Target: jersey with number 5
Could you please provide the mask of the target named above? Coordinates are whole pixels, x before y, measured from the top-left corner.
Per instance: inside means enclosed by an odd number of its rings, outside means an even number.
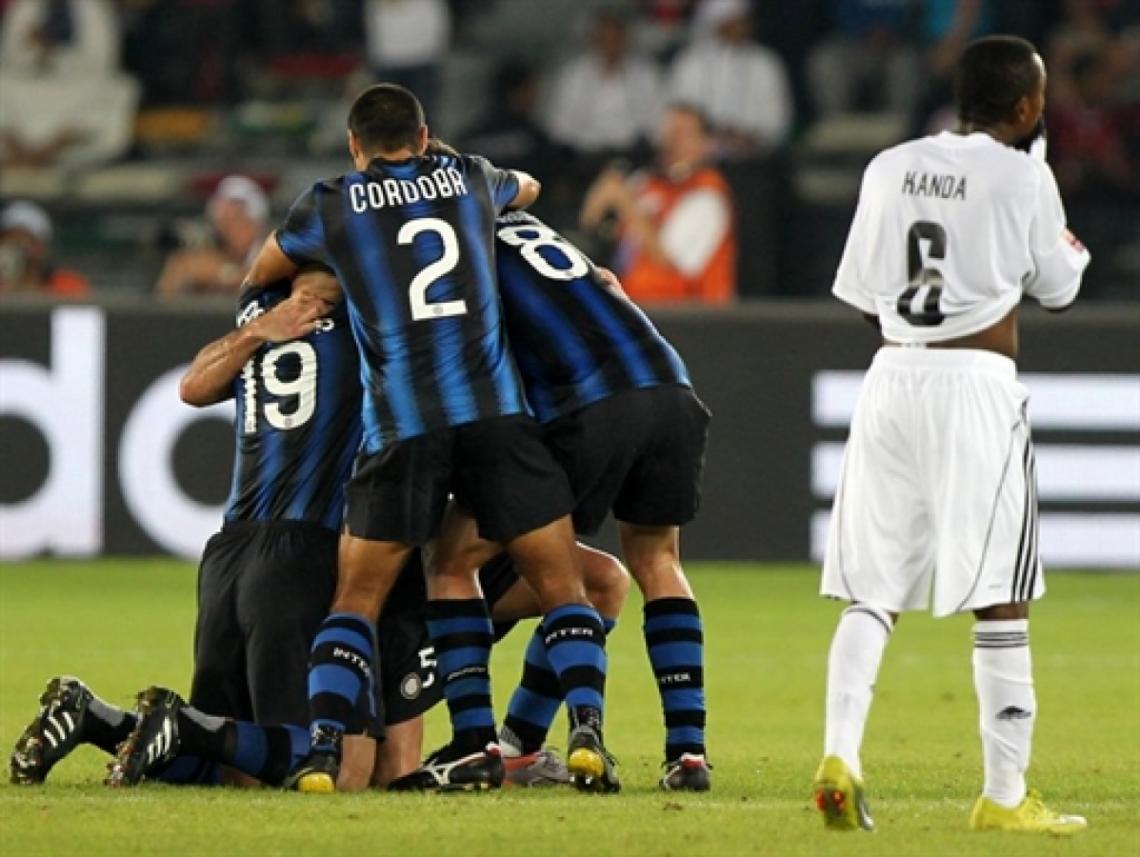
[[[678,353],[637,306],[602,283],[592,262],[575,246],[531,214],[514,211],[499,218],[496,224],[497,270],[509,337],[532,408],[540,422],[544,423],[622,391],[671,384],[690,385],[687,370]]]
[[[507,348],[494,272],[493,218],[518,195],[518,178],[479,157],[436,155],[397,161],[374,160],[367,169],[318,183],[296,202],[276,235],[280,249],[296,263],[318,262],[333,268],[344,290],[362,365],[364,449],[373,454],[388,444],[449,426],[526,411],[525,396],[513,361]]]
[[[358,357],[344,308],[338,308],[320,322],[317,331],[292,342],[266,344],[248,361],[234,382],[236,451],[232,485],[225,513],[226,521],[296,520],[321,524],[335,531],[340,530],[344,501],[343,488],[349,478],[361,435],[361,393]],[[274,287],[239,302],[238,326],[267,311],[290,293],[287,288]]]
[[[1090,255],[1067,229],[1063,207],[1053,174],[1045,162],[981,133],[966,135],[944,132],[887,149],[872,160],[864,173],[858,205],[832,291],[838,298],[879,319],[885,340],[905,344],[945,341],[984,330],[1004,318],[1027,293],[1049,309],[1063,308],[1075,300]]]

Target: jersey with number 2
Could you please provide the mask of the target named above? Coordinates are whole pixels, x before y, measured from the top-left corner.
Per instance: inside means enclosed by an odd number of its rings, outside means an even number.
[[[1065,215],[1055,179],[1045,162],[981,133],[966,135],[944,132],[887,149],[872,160],[864,173],[858,205],[832,291],[838,298],[879,319],[884,339],[904,345],[950,340],[986,329],[1001,320],[1028,294],[1050,309],[1062,308],[1075,300],[1090,255],[1066,228]]]
[[[494,218],[518,195],[518,178],[478,157],[437,155],[396,161],[374,160],[367,169],[318,183],[295,203],[276,238],[282,251],[300,266],[314,261],[333,268],[343,288],[362,365],[364,450],[373,454],[391,443],[450,426],[527,411],[521,382],[507,346],[494,270]]]
[[[342,307],[320,321],[316,331],[296,341],[264,344],[246,364],[234,382],[236,452],[231,490],[225,513],[226,521],[308,521],[339,531],[343,513],[344,491],[361,438],[361,395],[357,350],[348,326],[347,314]],[[247,323],[288,296],[288,288],[273,287],[239,301],[238,326]]]

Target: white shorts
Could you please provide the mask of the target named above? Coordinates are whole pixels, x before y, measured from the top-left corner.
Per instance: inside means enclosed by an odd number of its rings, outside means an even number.
[[[978,350],[884,347],[877,353],[866,375],[855,411],[833,507],[821,586],[822,595],[871,604],[893,612],[931,607],[935,616],[1036,599],[1045,592],[1038,547],[1036,472],[1027,416],[1028,391],[1017,380],[1014,362],[994,353]]]

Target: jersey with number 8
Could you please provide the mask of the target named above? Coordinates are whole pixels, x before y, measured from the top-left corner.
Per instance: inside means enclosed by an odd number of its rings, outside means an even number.
[[[589,259],[561,235],[528,212],[511,212],[497,220],[497,271],[508,332],[531,406],[543,424],[622,391],[672,384],[690,386],[687,370],[678,354],[636,305],[604,284]]]
[[[879,319],[885,340],[902,344],[946,341],[984,330],[1004,318],[1027,293],[1049,309],[1063,308],[1075,299],[1090,255],[1066,229],[1065,215],[1055,180],[1047,164],[982,133],[963,135],[945,132],[891,147],[872,160],[864,173],[858,205],[832,291],[838,298]]]

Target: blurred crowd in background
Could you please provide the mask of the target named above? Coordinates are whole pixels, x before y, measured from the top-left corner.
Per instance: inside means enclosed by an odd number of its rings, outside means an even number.
[[[758,296],[819,297],[828,294],[866,161],[886,145],[952,125],[951,73],[962,46],[984,33],[1013,32],[1035,41],[1047,62],[1049,157],[1065,196],[1071,225],[1095,254],[1085,287],[1090,298],[1140,298],[1140,0],[349,0],[0,0],[0,295],[38,291],[66,297],[134,292],[162,297],[236,291],[246,263],[294,197],[316,179],[346,171],[344,119],[354,94],[374,81],[394,81],[410,87],[423,100],[432,130],[458,147],[533,173],[545,183],[538,213],[621,273],[638,301],[720,304]]]

